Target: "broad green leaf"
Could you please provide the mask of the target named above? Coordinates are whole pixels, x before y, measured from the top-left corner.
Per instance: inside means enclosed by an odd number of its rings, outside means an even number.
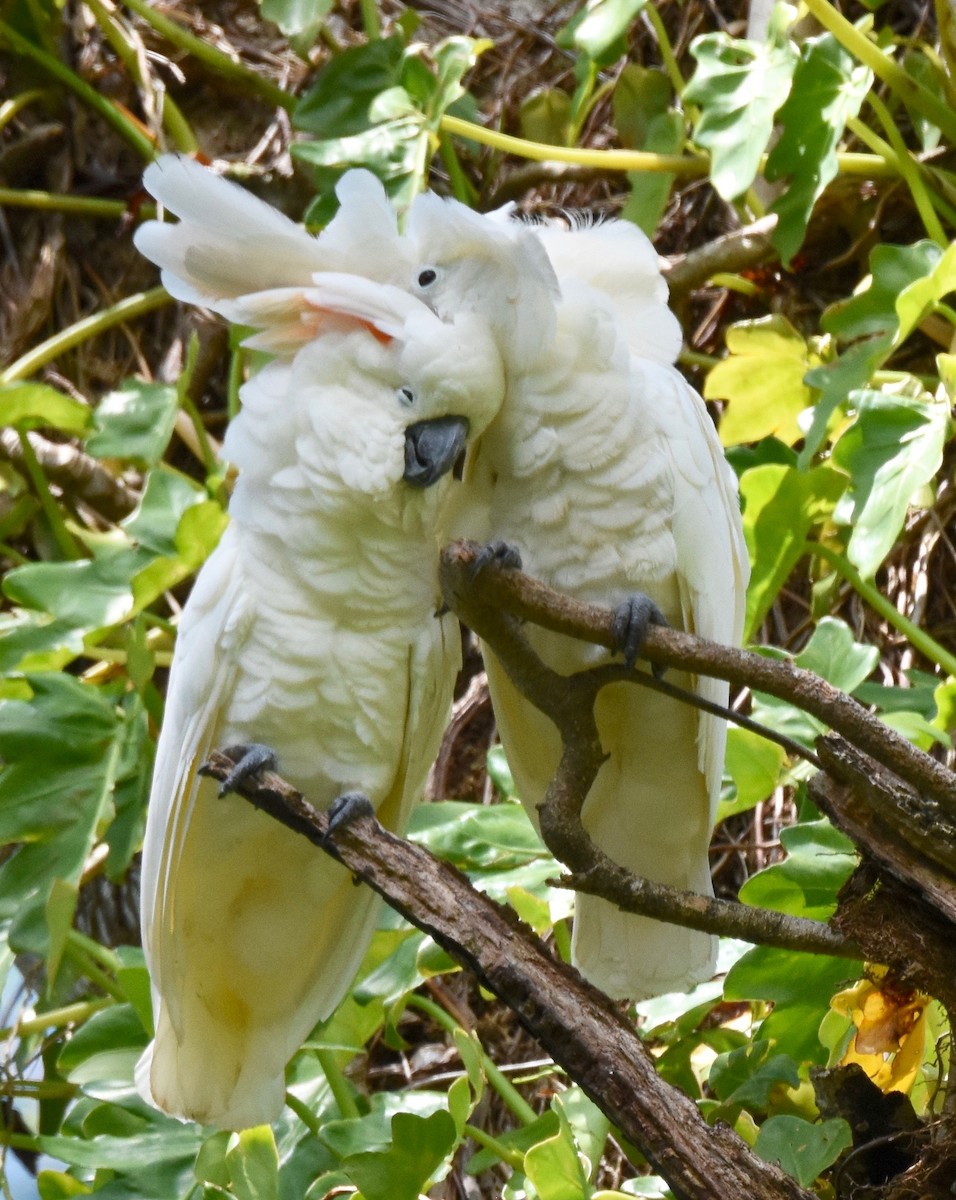
[[[435,76],[428,72],[431,82],[422,107],[429,119],[432,129],[437,130],[440,117],[466,94],[462,82],[465,75],[475,64],[479,56],[494,45],[490,40],[459,36],[446,38],[433,48],[432,54],[435,65]]]
[[[87,406],[46,384],[31,382],[17,382],[0,385],[0,426],[15,426],[25,429],[49,427],[73,434],[83,434],[91,424],[92,412]]]
[[[800,1081],[797,1065],[789,1056],[775,1052],[769,1041],[758,1040],[718,1056],[712,1065],[708,1081],[711,1089],[725,1107],[740,1106],[760,1115],[768,1110],[773,1092],[784,1086],[797,1087]]]
[[[275,23],[283,33],[291,39],[302,38],[309,41],[313,40],[324,19],[332,9],[334,0],[261,0],[260,8],[262,17]]]
[[[769,181],[788,178],[788,185],[772,207],[779,220],[772,239],[787,267],[802,243],[814,204],[838,170],[836,151],[844,132],[847,120],[857,115],[872,82],[872,73],[844,50],[830,33],[805,41],[794,75],[792,91],[777,115],[782,131],[769,156],[765,173]]]
[[[625,49],[623,40],[631,23],[644,6],[646,0],[588,0],[583,8],[559,34],[559,42],[563,45],[571,45],[585,54],[597,64],[602,65],[621,56]]]
[[[527,1125],[501,1133],[497,1139],[508,1148],[524,1153],[544,1141],[553,1137],[559,1133],[561,1126],[559,1115],[554,1109],[549,1109],[534,1121]],[[472,1156],[467,1163],[466,1170],[469,1175],[478,1175],[501,1160],[492,1149],[482,1149]]]
[[[897,345],[904,341],[927,315],[932,312],[937,304],[956,289],[956,243],[952,243],[939,256],[931,271],[923,277],[915,279],[901,290],[895,301],[895,309],[899,324],[895,340]],[[928,247],[936,243],[928,243],[926,257],[931,257]]]
[[[155,465],[165,452],[172,434],[179,408],[176,386],[133,379],[125,381],[120,388],[105,395],[98,405],[94,415],[95,432],[86,440],[86,450],[98,458],[116,458],[133,462],[144,467]]]
[[[493,784],[505,799],[510,800],[515,799],[515,787],[513,777],[503,747],[499,745],[489,749],[487,756],[487,770]]]
[[[760,1128],[754,1149],[766,1161],[777,1163],[803,1187],[809,1188],[824,1170],[835,1163],[842,1153],[852,1145],[852,1132],[848,1123],[840,1117],[817,1123],[810,1123],[796,1116],[778,1115],[768,1119]]]
[[[39,1138],[40,1149],[44,1153],[78,1167],[123,1171],[141,1168],[156,1170],[161,1163],[192,1162],[203,1138],[200,1128],[194,1125],[182,1125],[169,1119],[158,1123],[157,1127],[142,1131],[136,1137],[97,1136],[87,1140],[76,1137],[54,1136]],[[176,1195],[180,1193],[167,1191],[165,1196]],[[158,1194],[151,1189],[149,1197]]]
[[[932,241],[924,240],[908,246],[882,244],[875,247],[870,257],[871,278],[852,297],[828,307],[821,319],[821,328],[845,342],[866,338],[877,339],[882,353],[892,345],[901,326],[896,302],[901,301],[909,322],[915,312],[922,311],[925,295],[923,287],[909,293],[910,286],[931,276],[943,257],[943,251]],[[936,288],[931,285],[928,292],[934,293]]]
[[[690,48],[698,66],[684,93],[684,102],[696,105],[702,110],[694,132],[694,141],[712,154],[711,181],[718,192],[725,200],[732,200],[741,195],[753,182],[772,133],[775,114],[788,95],[798,56],[788,39],[759,42],[733,38],[724,33],[709,33],[694,39]]]
[[[63,1172],[51,1170],[41,1170],[37,1177],[37,1193],[40,1200],[70,1200],[74,1197],[91,1195],[93,1189],[71,1176]]]
[[[679,153],[684,141],[684,118],[673,106],[673,90],[665,72],[630,63],[622,70],[612,96],[613,121],[623,147],[668,155]],[[621,215],[636,224],[649,236],[653,236],[667,203],[674,175],[657,172],[628,172],[630,194]]]
[[[362,46],[350,48],[333,57],[316,74],[312,84],[303,95],[293,113],[293,128],[314,134],[323,139],[343,138],[363,133],[374,123],[399,115],[395,108],[386,113],[376,109],[380,96],[398,87],[405,48],[403,40],[398,36],[374,40]],[[406,93],[403,112],[408,112],[412,106]]]
[[[356,1185],[366,1200],[417,1200],[455,1144],[457,1135],[454,1121],[448,1110],[440,1109],[426,1117],[407,1112],[396,1113],[391,1122],[391,1144],[388,1149],[368,1151],[351,1155],[342,1161],[342,1169]]]
[[[78,629],[97,629],[121,622],[133,612],[132,578],[148,563],[150,556],[142,550],[121,549],[92,560],[52,563],[31,563],[9,572],[4,580],[4,591],[11,600],[26,607],[46,612],[65,624]]]
[[[754,567],[748,591],[745,640],[751,638],[754,630],[762,621],[793,568],[803,554],[806,538],[815,526],[831,518],[837,502],[847,485],[846,475],[823,466],[804,473],[792,467],[765,465],[746,471],[739,482],[744,506],[743,522],[748,549]]]
[[[538,89],[530,94],[521,102],[519,113],[521,136],[528,140],[553,145],[567,145],[571,111],[571,98],[568,93],[556,88]]]
[[[522,865],[533,859],[547,855],[538,835],[522,807],[517,804],[495,805],[491,806],[454,801],[446,801],[416,808],[412,818],[409,836],[446,860],[466,869],[494,865],[500,869],[507,865]]]
[[[525,1173],[531,1181],[540,1200],[586,1200],[590,1190],[586,1174],[566,1120],[562,1120],[560,1129],[555,1135],[534,1145],[526,1152],[524,1161]]]
[[[852,961],[767,947],[753,947],[730,968],[724,984],[724,997],[729,1000],[768,1000],[774,1002],[774,1009],[759,1026],[759,1036],[774,1043],[777,1051],[787,1054],[796,1062],[825,1062],[827,1054],[818,1037],[821,1020],[828,1010],[831,997],[860,977],[861,965]]]
[[[819,621],[809,641],[795,660],[796,664],[819,675],[835,687],[847,692],[853,692],[875,669],[879,661],[879,650],[872,645],[856,642],[848,625],[838,618],[827,616]]]
[[[867,390],[854,395],[858,408],[857,419],[835,444],[832,461],[846,471],[852,483],[834,515],[837,522],[853,527],[846,554],[865,578],[872,578],[897,539],[910,506],[919,490],[934,478],[942,462],[943,449],[949,434],[949,403],[934,400],[925,395],[918,397]]]
[[[577,1085],[572,1085],[552,1101],[567,1120],[576,1144],[590,1164],[590,1178],[594,1177],[600,1164],[611,1125],[610,1121],[589,1096]]]
[[[73,1082],[79,1084],[104,1081],[131,1082],[135,1063],[145,1047],[148,1040],[140,1019],[130,1004],[120,1004],[94,1014],[77,1029],[61,1051],[57,1060],[57,1069]]]
[[[177,550],[175,538],[179,523],[187,509],[200,502],[208,500],[207,493],[193,481],[161,464],[148,474],[145,486],[136,509],[121,522],[121,526],[134,541],[158,555],[175,555]]]
[[[758,441],[771,435],[790,445],[803,436],[798,420],[802,412],[814,405],[815,393],[804,381],[804,375],[819,361],[796,329],[781,315],[736,324],[727,330],[726,339],[729,355],[709,371],[704,386],[704,398],[728,401],[720,423],[720,436],[725,445]]]
[[[824,820],[790,826],[781,832],[781,842],[788,855],[782,862],[773,864],[750,877],[740,889],[739,898],[744,903],[812,920],[826,921],[836,908],[837,894],[859,862],[851,841]]]
[[[786,754],[782,747],[750,730],[734,727],[728,729],[726,767],[736,787],[736,796],[734,800],[720,803],[716,817],[717,824],[735,813],[746,812],[768,797],[779,783],[781,770],[786,760]]]
[[[165,591],[177,585],[198,571],[215,548],[228,524],[228,515],[217,501],[205,500],[187,507],[177,525],[174,538],[175,554],[152,559],[132,578],[132,592],[136,611],[142,611]]]
[[[231,1189],[238,1200],[278,1200],[279,1189],[278,1178],[278,1155],[273,1130],[269,1126],[262,1125],[242,1130],[237,1136],[237,1141],[226,1151],[226,1160],[231,1176]]]

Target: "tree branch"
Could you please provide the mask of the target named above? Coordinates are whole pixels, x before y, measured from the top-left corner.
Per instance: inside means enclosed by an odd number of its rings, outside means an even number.
[[[950,818],[956,818],[956,775],[875,717],[853,699],[814,674],[783,661],[705,641],[683,632],[654,626],[650,629],[640,656],[656,666],[673,667],[720,678],[738,686],[747,686],[789,701],[828,725],[922,794],[933,798]],[[441,576],[445,600],[480,637],[498,608],[504,608],[514,618],[615,650],[614,610],[568,598],[520,572],[491,563],[474,579],[473,567],[479,548],[475,543],[460,541],[449,544],[442,553]]]
[[[386,832],[371,815],[361,816],[334,833],[334,843],[326,841],[328,818],[273,773],[263,773],[260,782],[246,781],[237,789],[245,798],[334,857],[386,899],[390,905],[431,937],[514,1010],[517,1018],[667,1180],[679,1200],[723,1200],[736,1195],[753,1200],[811,1200],[811,1196],[776,1166],[762,1162],[732,1130],[725,1125],[707,1126],[692,1100],[662,1080],[638,1034],[615,1005],[571,968],[556,961],[543,944],[510,912],[480,893],[451,865],[437,861],[425,850]],[[225,754],[214,753],[206,769],[215,779],[223,780],[234,764]]]

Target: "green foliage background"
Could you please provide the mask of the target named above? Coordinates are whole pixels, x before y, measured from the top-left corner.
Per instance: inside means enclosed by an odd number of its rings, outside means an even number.
[[[270,199],[317,227],[332,215],[332,184],[348,165],[370,166],[400,208],[432,183],[483,209],[514,194],[550,203],[620,208],[671,251],[687,250],[768,212],[776,217],[768,265],[732,267],[678,300],[690,340],[684,364],[721,412],[720,431],[739,476],[753,569],[747,634],[856,695],[921,747],[949,751],[953,706],[951,488],[956,199],[956,110],[949,28],[910,30],[890,6],[845,16],[825,0],[776,11],[765,37],[744,38],[740,22],[701,7],[692,33],[677,4],[598,0],[548,11],[557,39],[518,82],[502,73],[514,23],[437,34],[413,9],[315,0],[267,0],[244,11],[243,39],[198,11],[91,0],[69,12],[50,0],[12,0],[0,20],[6,98],[0,104],[0,199],[21,269],[41,273],[40,231],[62,251],[62,223],[124,245],[148,205],[135,195],[137,174],[160,147],[223,155],[238,178],[257,179],[264,146],[289,143],[298,174],[277,184]],[[483,1195],[548,1200],[666,1194],[593,1104],[524,1043],[492,1003],[458,980],[436,946],[392,917],[378,934],[353,993],[289,1066],[289,1105],[278,1125],[229,1136],[164,1119],[136,1097],[131,1070],[151,1030],[143,955],[87,921],[84,896],[99,881],[119,906],[142,832],[152,753],[179,604],[225,525],[226,481],[215,451],[224,408],[231,413],[250,355],[199,325],[187,336],[181,369],[156,377],[172,314],[148,267],[128,263],[91,303],[89,261],[76,311],[60,300],[7,312],[0,386],[0,555],[4,570],[0,636],[0,966],[5,985],[4,1147],[40,1164],[39,1180],[17,1195],[318,1200],[340,1185],[373,1200],[456,1194],[454,1180],[473,1174]],[[850,1143],[845,1121],[818,1119],[809,1068],[841,1060],[853,1023],[829,1002],[861,976],[862,965],[727,943],[719,981],[637,1008],[662,1073],[802,1182],[828,1196],[827,1171]],[[786,805],[785,855],[744,883],[745,902],[825,921],[854,862],[853,848],[810,808],[803,791],[807,768],[752,732],[731,730],[722,817],[759,833],[769,805]],[[505,764],[495,752],[488,767],[502,802],[492,806],[448,800],[419,809],[412,833],[567,951],[569,898],[544,885],[555,869],[513,798]],[[920,1114],[940,1108],[949,1034],[940,1007],[926,997],[912,1098]],[[69,132],[80,167],[63,187],[22,167],[48,121]],[[754,694],[749,709],[760,722],[809,745],[822,727],[784,702]],[[140,365],[113,379],[96,356]],[[49,446],[71,449],[62,470]],[[23,279],[10,292],[28,305]]]

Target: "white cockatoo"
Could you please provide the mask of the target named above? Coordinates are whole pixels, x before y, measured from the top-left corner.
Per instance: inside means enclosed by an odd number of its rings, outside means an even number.
[[[427,194],[415,199],[406,234],[414,250],[410,287],[446,320],[465,310],[483,315],[494,332],[505,365],[507,397],[499,415],[468,453],[457,533],[501,540],[519,551],[526,572],[579,599],[622,606],[622,614],[648,615],[631,597],[643,592],[672,626],[726,644],[740,643],[749,570],[734,479],[702,401],[673,365],[682,342],[653,247],[638,229],[621,221],[563,230],[479,216],[458,203]],[[708,848],[721,781],[726,737],[725,722],[638,685],[621,684],[604,688],[595,708],[606,759],[585,803],[582,822],[597,845],[623,867],[649,879],[712,896]],[[613,997],[636,999],[686,987],[714,973],[716,938],[623,912],[597,897],[577,896],[572,956],[584,974]],[[485,658],[500,735],[521,797],[533,819],[558,763],[560,744],[555,726],[519,694],[492,654]],[[550,667],[569,674],[596,661],[604,652],[535,627],[528,637]],[[725,705],[727,684],[674,671],[667,680]]]
[[[328,807],[344,792],[364,792],[387,827],[401,832],[421,791],[447,721],[461,645],[454,618],[438,615],[438,527],[453,479],[449,472],[467,437],[481,434],[504,396],[501,361],[481,319],[469,314],[444,322],[405,290],[376,285],[374,320],[347,317],[351,288],[367,300],[367,280],[312,272],[301,286],[269,291],[266,305],[292,324],[297,306],[309,336],[265,367],[241,389],[242,411],[227,431],[223,455],[240,469],[226,534],[197,579],[180,624],[148,811],[142,874],[143,941],[153,987],[155,1037],[137,1069],[141,1089],[165,1112],[227,1129],[274,1120],[283,1105],[285,1065],[316,1023],[330,1014],[348,989],[373,933],[379,906],[372,890],[355,887],[348,872],[306,841],[237,798],[218,799],[216,784],[196,773],[212,748],[265,743],[275,753],[280,771],[316,805]],[[187,251],[182,264],[206,304],[213,296],[205,262],[198,266]],[[239,310],[262,314],[261,297],[238,295]],[[141,237],[140,248],[163,246],[159,230]]]

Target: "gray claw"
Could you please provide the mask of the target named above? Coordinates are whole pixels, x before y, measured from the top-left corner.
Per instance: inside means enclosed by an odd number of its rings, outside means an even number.
[[[323,840],[328,841],[335,832],[363,816],[375,816],[375,811],[370,800],[363,792],[352,791],[341,794],[333,801],[328,810],[328,826]]]
[[[646,637],[649,628],[653,625],[667,627],[668,623],[658,607],[645,593],[635,592],[622,602],[615,610],[614,634],[618,649],[623,653],[625,664],[629,669],[633,667]],[[659,678],[663,675],[664,667],[652,666],[652,673]]]
[[[277,763],[277,756],[270,747],[257,743],[250,743],[225,748],[223,752],[232,758],[237,760],[232,770],[220,786],[219,796],[223,797],[233,791],[245,780],[265,770],[275,770]]]
[[[475,558],[471,568],[472,579],[476,577],[489,565],[495,563],[505,568],[520,570],[522,566],[522,561],[520,552],[516,547],[501,539],[493,539],[481,548]]]

